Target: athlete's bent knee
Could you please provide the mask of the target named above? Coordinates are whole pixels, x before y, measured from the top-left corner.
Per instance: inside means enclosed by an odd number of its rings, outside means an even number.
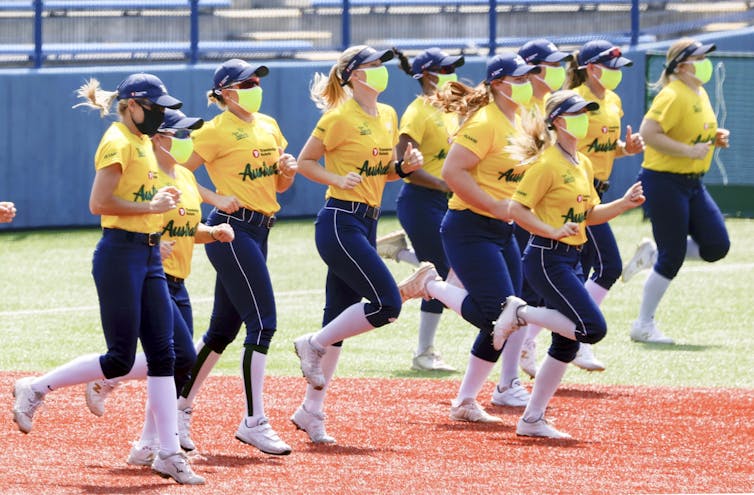
[[[725,243],[719,243],[702,246],[700,246],[699,254],[702,259],[707,262],[714,262],[724,258],[728,254],[730,247],[730,242],[726,241]]]
[[[123,376],[129,373],[133,367],[135,356],[127,356],[110,354],[106,354],[100,361],[102,370],[105,378],[109,379]]]
[[[607,330],[606,326],[600,325],[590,325],[585,329],[585,333],[577,334],[577,341],[589,344],[594,344],[600,341],[605,337]]]

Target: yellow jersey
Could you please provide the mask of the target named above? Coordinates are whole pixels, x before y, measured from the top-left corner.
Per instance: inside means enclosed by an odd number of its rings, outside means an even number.
[[[441,178],[442,167],[452,140],[451,136],[458,128],[458,116],[454,113],[446,113],[431,105],[424,96],[419,96],[409,105],[401,118],[399,134],[406,134],[418,144],[423,157],[423,170],[437,178]],[[410,176],[404,181],[411,182]]]
[[[587,212],[601,201],[593,185],[593,174],[590,161],[584,154],[577,152],[578,165],[574,165],[563,155],[558,146],[554,145],[546,149],[529,169],[513,195],[514,200],[532,210],[537,217],[545,223],[557,229],[567,222],[579,223],[579,234],[558,240],[564,243],[577,246],[585,243],[587,239],[585,230]]]
[[[645,117],[658,123],[667,136],[677,141],[690,145],[707,142],[714,144],[717,131],[717,120],[705,90],[701,86],[698,93],[679,80],[675,79],[662,89],[655,98]],[[710,147],[708,154],[702,159],[694,159],[667,155],[647,145],[645,151],[642,167],[654,171],[684,174],[693,173],[705,173],[710,168],[714,147]]]
[[[162,261],[165,273],[183,279],[187,278],[190,273],[194,246],[194,238],[202,216],[201,207],[202,201],[194,174],[183,166],[175,165],[175,178],[161,171],[158,188],[165,186],[174,186],[181,191],[181,198],[176,208],[163,214],[162,241],[175,241],[171,255]]]
[[[493,101],[475,112],[461,127],[454,138],[454,143],[467,149],[479,158],[477,165],[469,171],[477,184],[486,192],[496,200],[510,198],[524,175],[530,164],[520,164],[512,159],[504,149],[509,143],[509,138],[517,132],[515,124],[510,122]],[[494,218],[492,214],[472,206],[455,194],[450,199],[448,207],[453,210],[470,210],[481,215]],[[516,116],[516,122],[520,117]]]
[[[99,171],[115,164],[121,164],[122,175],[114,191],[114,196],[129,202],[150,202],[159,189],[158,184],[159,170],[150,139],[147,135],[136,136],[122,122],[115,122],[107,129],[100,142],[95,154],[95,170]],[[138,215],[101,215],[101,224],[102,228],[115,228],[138,233],[150,233],[159,231],[162,224],[162,214],[140,214]]]
[[[227,196],[235,196],[245,208],[257,211],[269,216],[274,215],[280,208],[277,197],[278,159],[288,144],[274,119],[264,114],[255,113],[253,122],[245,122],[229,111],[224,111],[198,129],[190,133],[194,143],[194,151],[204,159],[208,174],[219,194]]]
[[[356,101],[351,98],[337,107],[328,111],[321,117],[311,135],[322,141],[325,151],[325,169],[343,177],[349,172],[357,172],[363,180],[354,189],[350,190],[329,186],[326,192],[326,198],[360,202],[375,207],[380,207],[387,176],[393,169],[392,157],[398,140],[398,119],[395,110],[389,105],[377,103],[378,114],[374,117],[365,112]]]
[[[599,103],[599,110],[589,112],[589,125],[586,137],[580,140],[578,146],[579,151],[589,157],[591,161],[595,178],[601,181],[605,181],[609,179],[617,152],[621,131],[621,120],[624,114],[620,97],[615,92],[606,89],[604,98],[598,99],[586,85],[583,84],[573,89],[587,101],[595,101]]]

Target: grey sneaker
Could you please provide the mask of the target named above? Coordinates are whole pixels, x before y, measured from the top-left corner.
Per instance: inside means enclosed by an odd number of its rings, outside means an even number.
[[[551,422],[545,419],[544,415],[539,418],[531,422],[523,418],[520,418],[517,425],[516,434],[520,436],[541,437],[559,439],[568,439],[572,438],[569,434],[558,430],[553,426]]]
[[[438,278],[438,274],[433,264],[428,262],[422,262],[412,275],[401,281],[398,285],[401,297],[403,302],[420,297],[426,300],[431,299],[426,287],[429,282]]]
[[[43,404],[44,394],[33,391],[31,384],[35,377],[25,377],[16,381],[14,385],[13,395],[15,399],[13,410],[13,419],[17,424],[20,431],[24,433],[29,433],[33,425],[33,417],[36,410]]]
[[[641,271],[651,268],[657,260],[658,251],[655,242],[648,238],[643,238],[637,247],[635,254],[626,264],[623,269],[621,278],[624,283],[628,281]]]
[[[435,351],[434,347],[430,345],[424,352],[413,357],[411,369],[419,371],[445,371],[452,372],[457,370],[443,361],[439,352]]]
[[[518,317],[517,313],[519,308],[526,305],[525,301],[515,296],[510,295],[506,299],[502,305],[502,310],[498,318],[494,323],[493,330],[493,346],[496,350],[500,350],[509,336],[514,332],[527,324]]]
[[[262,418],[255,427],[247,425],[247,418],[244,418],[240,424],[235,436],[240,441],[255,447],[266,454],[275,455],[287,455],[291,453],[291,447],[281,440],[277,433],[270,427],[268,418]]]
[[[95,415],[100,417],[103,416],[105,407],[105,402],[108,395],[118,386],[118,382],[106,379],[102,379],[87,383],[85,395],[86,403],[90,411]]]
[[[521,370],[525,372],[530,378],[534,379],[538,370],[538,367],[536,359],[536,343],[535,339],[526,339],[522,346],[519,363]]]
[[[194,450],[196,447],[190,435],[190,427],[192,411],[191,406],[182,410],[178,408],[177,415],[177,422],[180,446],[183,450],[188,452]]]
[[[192,470],[185,452],[177,452],[166,456],[161,453],[156,455],[152,464],[152,470],[163,478],[173,478],[178,484],[195,485],[200,485],[205,484],[205,479],[195,474]]]
[[[378,253],[382,258],[391,259],[398,262],[398,254],[403,250],[408,250],[408,245],[405,232],[402,230],[398,230],[381,237],[376,240],[376,249]]]
[[[325,353],[325,349],[319,348],[312,343],[311,338],[313,334],[306,334],[294,340],[294,345],[295,351],[300,360],[300,367],[303,375],[311,386],[316,390],[322,390],[325,385],[325,378],[321,368],[321,360]]]
[[[580,343],[579,349],[576,356],[572,362],[572,364],[582,369],[589,371],[604,371],[606,368],[604,364],[596,358],[592,350],[592,346],[590,344]]]
[[[630,332],[630,337],[632,341],[648,343],[665,344],[674,345],[674,340],[664,335],[656,325],[653,320],[646,323],[642,323],[637,320],[632,324],[632,328]]]
[[[516,378],[511,381],[510,386],[501,389],[499,385],[496,386],[491,399],[492,404],[500,406],[525,407],[528,403],[531,396],[525,387],[521,386],[520,379]]]
[[[489,414],[472,398],[468,398],[459,403],[453,402],[451,406],[450,419],[457,421],[461,421],[483,423],[501,423],[504,421],[500,418]]]
[[[324,413],[317,413],[309,412],[302,403],[297,409],[291,418],[291,420],[297,429],[301,430],[307,433],[310,439],[313,443],[328,444],[333,444],[337,441],[326,432],[324,424],[325,417]]]
[[[142,444],[140,440],[132,443],[132,448],[126,461],[128,465],[141,466],[152,466],[152,465],[159,450],[159,445],[155,443]]]

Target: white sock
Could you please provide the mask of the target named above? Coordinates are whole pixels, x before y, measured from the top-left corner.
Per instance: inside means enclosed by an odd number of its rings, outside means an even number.
[[[149,400],[147,400],[145,406],[145,417],[141,437],[139,442],[142,446],[147,445],[158,444],[158,437],[155,418],[151,408]]]
[[[526,323],[532,323],[548,329],[562,336],[571,340],[576,340],[575,333],[576,325],[571,320],[561,313],[553,309],[526,305],[521,307],[518,311],[518,316],[523,319]]]
[[[652,269],[644,284],[642,300],[640,307],[638,319],[640,323],[647,323],[653,320],[657,308],[661,300],[670,284],[671,280],[662,276]]]
[[[460,404],[465,399],[471,398],[475,400],[493,368],[496,363],[483,360],[470,354],[469,362],[456,398],[453,402],[454,405]]]
[[[685,259],[690,260],[700,260],[701,258],[700,253],[700,249],[698,243],[689,236],[687,239],[687,246],[686,250]]]
[[[160,445],[160,451],[165,455],[173,454],[179,451],[180,447],[177,426],[177,417],[176,394],[175,384],[173,376],[147,376],[147,394],[150,407],[154,416],[158,436]]]
[[[266,355],[244,346],[241,359],[241,370],[245,394],[251,391],[251,397],[246,397],[247,407],[247,418],[253,418],[249,420],[248,424],[256,424],[259,420],[265,416],[263,397],[263,391],[266,363]],[[247,361],[250,369],[245,369]]]
[[[420,316],[417,354],[421,354],[434,344],[436,332],[442,315],[441,313],[433,313],[422,311],[420,311]]]
[[[321,359],[321,366],[325,380],[325,384],[322,390],[316,390],[309,385],[307,386],[304,403],[306,410],[312,413],[318,413],[323,412],[326,392],[336,369],[339,358],[342,348],[341,346],[328,346],[324,355]]]
[[[547,354],[537,373],[529,402],[522,417],[526,420],[531,421],[541,418],[544,414],[548,404],[558,387],[566,371],[568,364],[557,360]]]
[[[535,340],[538,335],[542,329],[542,327],[538,325],[531,323],[529,323],[525,329],[522,331],[525,331],[527,335],[526,340]]]
[[[182,396],[178,398],[177,405],[178,409],[183,410],[187,408],[192,407],[197,394],[206,379],[219,359],[221,355],[213,351],[209,351],[203,363],[193,379],[192,386],[186,398]],[[201,356],[203,349],[206,354],[205,345],[202,339],[196,345],[196,351],[198,356]]]
[[[31,384],[32,390],[45,394],[60,388],[86,383],[104,378],[100,363],[100,355],[96,354],[88,354],[80,356],[36,379]]]
[[[335,343],[368,331],[374,328],[366,318],[364,310],[364,304],[360,302],[352,305],[347,308],[333,320],[326,325],[312,337],[313,344],[323,347],[327,347]]]
[[[591,278],[585,284],[585,288],[595,303],[600,306],[607,295],[609,290],[601,286],[595,282]]]
[[[415,251],[408,249],[404,249],[399,251],[396,257],[398,262],[402,261],[417,267],[420,266],[420,262],[416,256]]]
[[[518,373],[521,351],[524,341],[528,337],[525,328],[510,335],[506,342],[501,355],[502,362],[499,386],[501,388],[510,386],[511,382],[519,377]]]
[[[442,302],[447,307],[460,315],[462,310],[462,305],[469,293],[464,289],[454,286],[443,281],[436,281],[430,281],[427,285],[427,291],[432,297]]]

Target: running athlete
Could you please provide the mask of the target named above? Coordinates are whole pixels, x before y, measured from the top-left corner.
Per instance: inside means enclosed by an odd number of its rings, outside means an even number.
[[[589,158],[592,164],[596,191],[601,198],[610,186],[609,179],[615,159],[643,152],[644,144],[640,133],[633,134],[630,124],[626,127],[625,142],[620,139],[623,112],[621,98],[614,92],[622,78],[621,69],[633,65],[630,60],[622,56],[620,49],[604,39],[586,42],[576,54],[569,67],[566,88],[572,89],[585,99],[599,103],[599,109],[590,113],[587,136],[579,141],[579,150]],[[581,260],[587,291],[599,307],[608,292],[621,275],[622,263],[616,240],[609,223],[586,226],[587,241],[581,253]],[[604,371],[605,365],[595,357],[590,344],[582,343],[572,364],[589,371]]]
[[[508,148],[512,155],[532,164],[508,204],[511,218],[532,234],[523,257],[524,276],[545,301],[545,307],[528,306],[524,301],[514,296],[509,296],[495,325],[493,338],[497,343],[526,324],[534,323],[552,331],[552,343],[536,377],[530,400],[517,426],[517,435],[556,438],[570,438],[568,434],[555,429],[545,418],[546,407],[559,385],[568,364],[576,355],[580,342],[595,343],[603,338],[607,329],[604,317],[584,286],[579,264],[581,251],[586,240],[585,225],[603,223],[644,201],[640,182],[632,185],[621,199],[602,205],[594,186],[590,159],[578,151],[578,142],[585,137],[589,123],[588,111],[597,111],[598,103],[584,99],[574,91],[562,90],[551,94],[546,103],[546,119],[525,117],[520,130]]]
[[[234,437],[270,455],[288,455],[292,450],[272,428],[264,410],[263,391],[267,354],[277,326],[275,299],[266,263],[270,230],[276,222],[275,214],[280,208],[276,194],[286,191],[293,183],[297,168],[295,158],[284,151],[288,143],[273,118],[259,112],[262,101],[261,78],[270,73],[266,66],[255,67],[239,59],[230,59],[219,66],[214,73],[213,87],[207,94],[209,101],[224,111],[192,134],[195,150],[185,165],[192,171],[204,164],[220,198],[207,220],[207,225],[216,226],[228,222],[233,228],[236,237],[229,243],[211,243],[205,245],[207,256],[217,272],[214,303],[209,327],[197,347],[197,361],[191,372],[191,378],[180,393],[178,407],[185,412],[185,440],[189,442],[190,420],[195,398],[202,384],[226,348],[237,336],[243,323],[246,328],[241,364],[246,410]]]
[[[464,122],[455,137],[443,167],[442,176],[454,192],[441,226],[442,241],[450,264],[461,284],[436,281],[433,272],[423,273],[419,270],[401,286],[402,292],[410,297],[436,298],[479,329],[457,397],[452,401],[450,415],[452,420],[478,422],[502,422],[500,418],[487,413],[476,400],[481,389],[498,359],[503,355],[501,379],[492,395],[492,404],[525,407],[530,393],[521,385],[518,375],[519,359],[524,332],[517,332],[504,346],[502,341],[493,343],[491,332],[502,302],[509,296],[520,293],[522,284],[521,255],[513,235],[513,225],[508,222],[508,201],[527,169],[527,165],[519,165],[504,149],[514,134],[520,106],[528,102],[532,94],[529,74],[539,72],[539,68],[528,64],[518,55],[506,53],[494,57],[487,62],[486,80],[475,88],[456,82],[449,83],[432,98],[444,110],[456,110]]]
[[[376,232],[385,182],[405,178],[423,164],[421,153],[408,142],[401,161],[396,161],[395,147],[398,141],[398,118],[393,108],[378,102],[378,95],[388,87],[388,71],[382,63],[394,58],[391,50],[380,51],[361,45],[347,48],[327,75],[316,73],[311,89],[312,98],[324,113],[298,157],[300,172],[310,180],[328,186],[325,203],[315,221],[315,241],[320,256],[327,265],[326,298],[322,328],[318,332],[304,335],[294,341],[295,350],[300,359],[301,369],[308,383],[304,400],[291,418],[296,427],[305,431],[313,443],[335,443],[325,429],[324,403],[327,387],[333,376],[344,340],[388,324],[398,319],[402,302],[396,282],[375,249]],[[325,166],[318,163],[324,157]]]
[[[17,212],[14,202],[10,202],[2,201],[0,204],[0,223],[11,223]]]
[[[176,163],[183,163],[191,156],[193,145],[188,133],[203,126],[203,119],[186,117],[181,111],[167,109],[165,113],[165,120],[152,139],[152,145],[160,170],[158,186],[175,186],[182,194],[176,208],[164,214],[161,241],[161,255],[171,297],[174,327],[174,345],[176,357],[175,372],[176,390],[181,390],[188,380],[196,359],[193,338],[193,316],[189,296],[184,282],[190,272],[195,243],[230,242],[234,239],[233,229],[227,223],[209,227],[201,222],[202,187],[198,185],[192,172]],[[141,353],[136,356],[135,365],[127,375],[110,380],[106,379],[90,382],[86,389],[86,403],[91,412],[99,417],[103,415],[106,398],[122,380],[145,379],[147,371],[145,355]],[[134,444],[127,462],[134,465],[150,465],[157,451],[156,432],[153,416],[147,412],[141,439]],[[192,451],[195,447],[184,430],[186,411],[178,410],[178,429],[181,446],[185,451]]]
[[[204,478],[194,474],[178,440],[174,377],[173,316],[169,292],[160,257],[162,214],[175,209],[181,198],[181,192],[174,186],[158,187],[160,173],[150,140],[163,122],[165,108],[178,109],[183,103],[168,94],[163,82],[153,74],[132,74],[121,82],[115,92],[103,91],[98,80],[92,79],[78,90],[78,95],[86,100],[82,105],[98,109],[102,117],[108,115],[111,104],[117,98],[120,121],[112,124],[104,134],[95,155],[95,176],[89,203],[92,214],[101,215],[103,235],[93,254],[93,274],[99,298],[102,326],[108,350],[104,355],[84,355],[40,377],[26,377],[17,381],[14,388],[14,420],[22,432],[30,433],[34,413],[48,393],[60,388],[127,374],[133,366],[138,340],[142,343],[147,363],[147,394],[149,411],[154,417],[160,450],[151,464],[152,469],[163,477],[170,477],[182,484],[204,484]]]
[[[655,322],[655,314],[660,302],[671,282],[680,270],[685,258],[700,258],[708,262],[714,262],[726,256],[730,247],[729,236],[720,210],[702,183],[702,178],[709,168],[715,147],[727,148],[729,144],[729,131],[718,127],[717,120],[703,85],[711,79],[713,65],[705,56],[716,48],[714,44],[704,45],[687,37],[672,44],[667,52],[665,68],[655,87],[660,90],[643,120],[640,131],[647,145],[640,178],[646,193],[645,213],[649,217],[658,252],[656,262],[645,283],[638,319],[633,323],[630,336],[633,341],[672,344],[674,340],[662,334]]]
[[[531,100],[521,108],[533,112],[539,112],[540,116],[544,114],[545,101],[551,92],[561,89],[566,77],[565,69],[561,64],[572,59],[572,55],[566,52],[560,51],[556,45],[547,39],[535,39],[526,43],[519,49],[518,53],[529,65],[535,65],[540,68],[540,72],[530,74],[529,79],[532,85],[533,93]],[[520,368],[531,377],[535,377],[537,369],[536,352],[536,337],[542,329],[535,325],[529,325],[523,331],[525,335],[520,358]],[[521,296],[528,304],[537,305],[542,301],[524,278]],[[520,250],[523,253],[531,234],[514,223],[514,234]]]

